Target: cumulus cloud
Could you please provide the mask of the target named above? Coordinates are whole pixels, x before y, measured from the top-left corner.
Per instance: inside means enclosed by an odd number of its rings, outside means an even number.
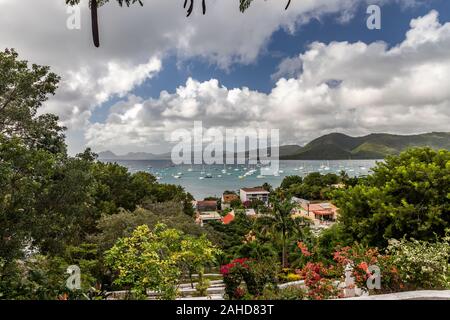
[[[90,17],[86,0],[81,3],[81,30],[70,30],[65,27],[69,16],[64,1],[35,0],[31,1],[0,0],[2,15],[0,22],[0,47],[15,47],[22,57],[36,63],[50,65],[54,71],[62,76],[61,86],[56,95],[46,106],[45,111],[56,113],[70,130],[85,130],[94,109],[114,97],[124,97],[144,81],[153,77],[163,68],[162,61],[168,55],[176,55],[179,61],[194,58],[201,58],[224,69],[236,64],[249,64],[255,62],[268,43],[273,33],[281,28],[293,33],[301,25],[314,18],[319,19],[325,15],[334,14],[347,21],[359,4],[366,2],[383,3],[388,0],[333,0],[293,1],[289,10],[285,12],[277,0],[266,1],[257,0],[245,14],[240,14],[236,1],[218,0],[208,1],[208,12],[206,16],[201,16],[199,8],[187,20],[181,1],[154,0],[145,2],[144,7],[121,8],[114,2],[99,9],[101,44],[99,50],[93,47],[91,38]],[[197,97],[183,102],[193,117],[202,107]],[[164,110],[166,119],[183,119],[186,113],[171,107]],[[259,94],[245,89],[230,90],[240,97],[245,95],[263,100]],[[394,0],[405,6],[416,4],[418,0]],[[207,112],[213,113],[219,123],[220,110]],[[249,106],[255,116],[257,107]],[[221,101],[216,101],[213,106],[223,105]],[[272,99],[271,94],[266,100]],[[418,39],[410,41],[424,41]]]
[[[450,91],[448,87],[450,80],[450,23],[440,24],[437,11],[432,11],[425,16],[414,19],[403,42],[389,49],[385,43],[377,42],[368,44],[364,43],[333,42],[328,44],[314,42],[290,64],[302,66],[300,74],[296,77],[279,79],[272,91],[266,94],[245,88],[226,88],[215,79],[203,82],[190,79],[173,93],[163,91],[157,99],[143,100],[137,97],[131,97],[113,107],[106,122],[92,124],[86,132],[86,139],[92,147],[117,150],[145,150],[161,142],[173,130],[180,128],[191,128],[194,120],[201,120],[206,128],[239,128],[251,126],[257,128],[279,128],[283,143],[304,143],[322,134],[338,131],[354,134],[366,134],[372,132],[413,133],[431,131],[448,131],[450,120]]]

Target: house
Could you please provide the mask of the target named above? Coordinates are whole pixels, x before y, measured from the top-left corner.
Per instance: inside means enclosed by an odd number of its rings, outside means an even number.
[[[216,200],[200,200],[194,202],[194,208],[196,212],[196,223],[200,224],[200,226],[202,226],[206,223],[210,221],[221,221],[222,217],[217,211],[218,208]]]
[[[294,197],[290,200],[298,205],[297,209],[295,213],[313,220],[324,221],[336,221],[338,214],[338,208],[329,202],[312,202],[307,200]]]
[[[261,187],[256,187],[254,188],[244,188],[240,189],[240,198],[242,202],[243,203],[254,200],[259,200],[263,202],[267,207],[269,203],[269,196],[270,192]]]
[[[217,211],[217,201],[213,200],[200,200],[195,202],[195,210],[200,213],[205,212],[213,211]]]
[[[225,193],[222,195],[221,202],[221,209],[223,210],[232,208],[231,207],[231,202],[239,199],[238,195],[234,193]]]
[[[206,212],[198,213],[197,212],[196,219],[196,223],[200,224],[201,227],[203,227],[205,223],[207,223],[211,221],[222,221],[222,217],[218,212],[214,211],[204,211]]]

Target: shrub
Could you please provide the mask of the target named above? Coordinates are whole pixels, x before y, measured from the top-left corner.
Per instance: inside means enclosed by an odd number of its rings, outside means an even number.
[[[198,296],[206,296],[207,294],[207,289],[209,288],[210,284],[210,280],[202,278],[202,280],[198,282],[195,288],[196,288],[196,292]]]
[[[242,294],[240,285],[244,281],[249,295],[257,297],[262,294],[265,286],[269,283],[275,283],[277,271],[276,265],[270,260],[251,260],[246,258],[234,259],[231,263],[230,263],[221,267],[221,272],[224,278],[225,288],[225,292],[229,299],[241,299],[246,293]]]
[[[355,244],[353,247],[344,247],[334,253],[334,260],[338,263],[335,271],[337,275],[343,275],[345,271],[346,266],[349,265],[353,268],[352,274],[354,278],[356,286],[368,292],[370,291],[367,285],[367,281],[372,275],[368,267],[374,265],[380,268],[381,276],[381,288],[376,291],[372,291],[372,293],[384,293],[397,292],[404,289],[404,285],[393,262],[392,257],[388,255],[382,255],[377,248],[367,248],[363,246]]]
[[[267,286],[263,291],[262,295],[258,298],[261,300],[304,300],[308,294],[304,288],[297,286],[290,286],[283,289],[279,289],[278,287],[274,286]]]
[[[447,237],[441,242],[432,243],[424,241],[412,240],[408,241],[404,239],[399,241],[395,240],[390,241],[387,251],[392,257],[392,262],[398,269],[400,276],[409,289],[442,289],[449,288],[449,280],[450,274],[449,269],[450,245]]]
[[[305,281],[305,285],[307,286],[307,296],[309,299],[318,300],[333,298],[336,298],[342,296],[341,290],[335,286],[334,281],[330,276],[333,275],[333,268],[327,268],[321,263],[316,263],[308,262],[303,269],[298,271],[299,273]]]
[[[226,296],[230,299],[241,299],[244,294],[238,289],[240,285],[243,280],[243,274],[247,271],[249,267],[247,263],[249,259],[243,258],[239,259],[236,259],[228,264],[221,266],[220,272],[223,276],[225,287],[225,292]]]

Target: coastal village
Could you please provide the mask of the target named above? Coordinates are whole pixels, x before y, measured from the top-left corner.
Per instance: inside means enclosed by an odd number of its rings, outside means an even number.
[[[261,187],[243,188],[239,189],[239,192],[225,191],[219,200],[212,199],[198,200],[193,201],[196,223],[202,226],[211,221],[219,221],[226,225],[234,221],[237,211],[241,210],[246,216],[253,218],[257,218],[265,214],[260,212],[262,208],[271,208],[270,199],[271,192],[260,186]],[[311,225],[311,229],[318,231],[322,229],[328,228],[336,222],[339,213],[339,209],[329,201],[325,201],[292,197],[291,201],[294,205],[292,212],[292,217],[302,217],[308,219]]]

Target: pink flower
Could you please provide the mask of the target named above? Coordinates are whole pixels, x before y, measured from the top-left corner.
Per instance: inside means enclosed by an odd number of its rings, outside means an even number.
[[[311,256],[311,254],[308,249],[306,245],[302,242],[299,241],[297,244],[298,247],[301,251],[303,255],[307,257]]]

